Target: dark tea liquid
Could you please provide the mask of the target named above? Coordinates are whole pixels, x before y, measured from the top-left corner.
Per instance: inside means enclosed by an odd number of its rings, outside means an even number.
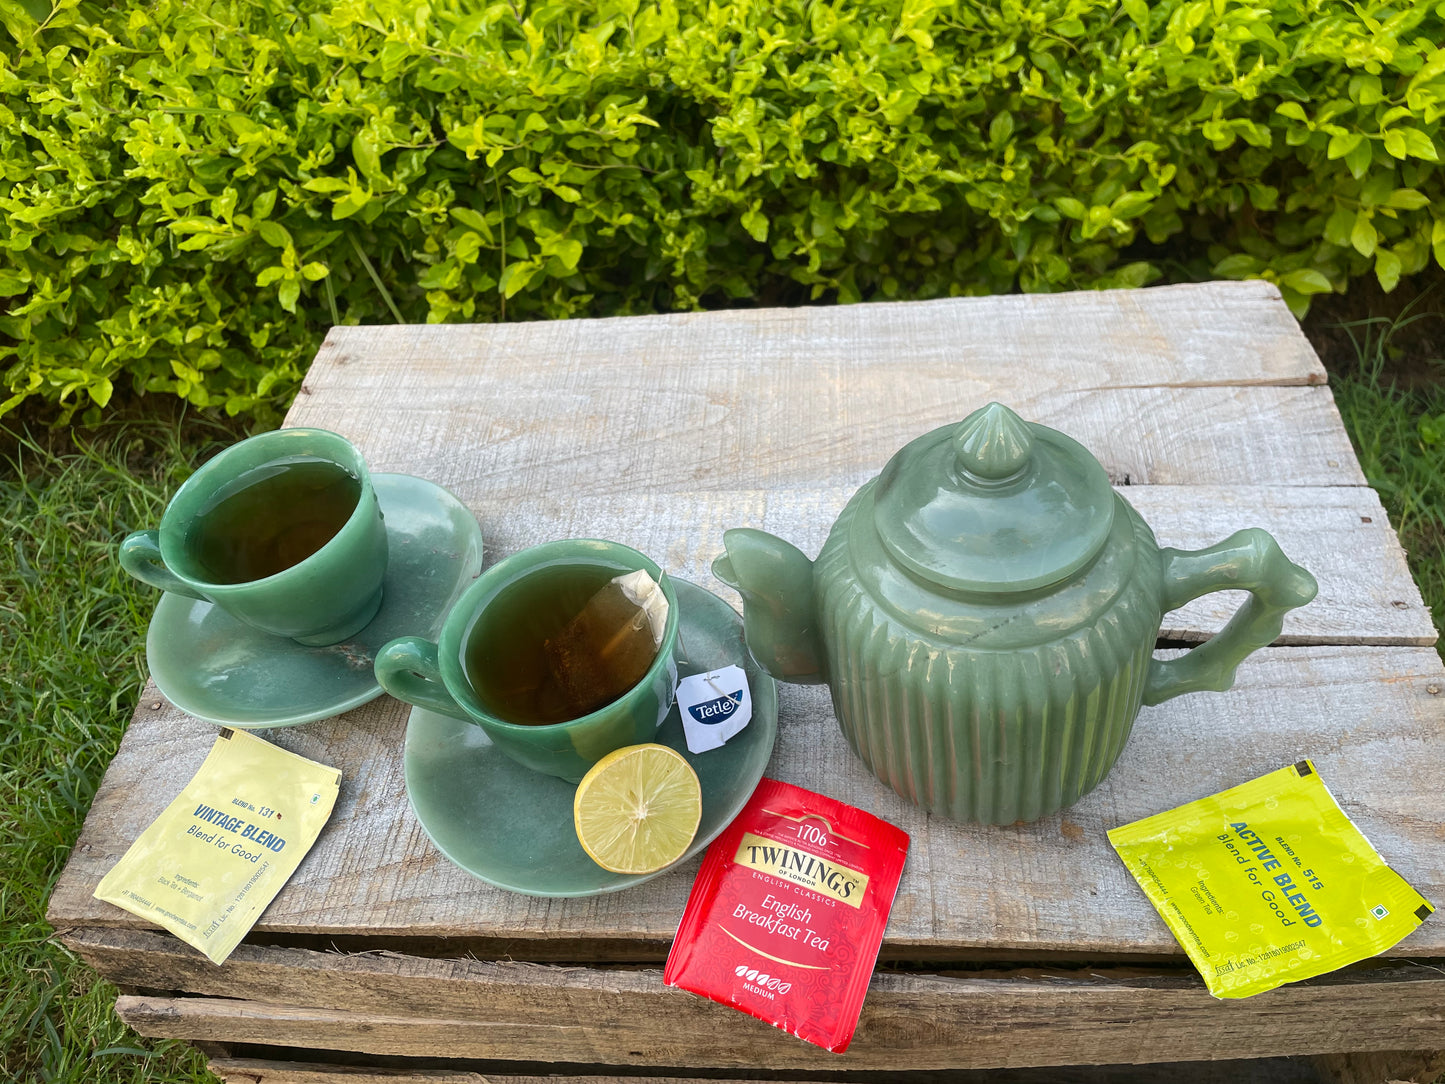
[[[349,519],[360,498],[361,481],[343,467],[328,461],[298,455],[247,471],[221,490],[191,526],[185,544],[202,577],[212,583],[242,583],[275,575],[312,555],[334,537]]]
[[[547,644],[565,630],[598,590],[626,569],[601,566],[571,565],[539,568],[500,593],[487,606],[484,629],[475,624],[466,637],[462,661],[469,684],[487,712],[509,722],[525,725],[543,725],[565,721],[604,706],[608,699],[579,710],[557,679],[547,653]]]

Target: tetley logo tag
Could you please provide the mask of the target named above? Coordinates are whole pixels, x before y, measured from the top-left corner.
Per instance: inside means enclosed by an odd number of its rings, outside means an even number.
[[[735,692],[726,694],[711,700],[689,706],[688,711],[692,718],[699,723],[707,725],[716,725],[722,723],[733,715],[741,704],[743,699],[743,690],[739,689]]]
[[[682,679],[677,686],[676,695],[688,749],[695,754],[718,748],[746,727],[752,715],[752,701],[746,673],[740,666],[731,665]]]

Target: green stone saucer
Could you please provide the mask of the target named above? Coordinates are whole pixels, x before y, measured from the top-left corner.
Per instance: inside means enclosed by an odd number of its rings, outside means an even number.
[[[409,717],[404,758],[407,794],[418,820],[437,848],[461,869],[497,887],[541,897],[590,896],[624,889],[667,871],[632,876],[608,872],[588,858],[575,837],[572,810],[576,785],[523,768],[497,749],[479,726],[414,707]],[[702,787],[703,809],[698,833],[680,863],[704,849],[741,810],[762,777],[778,731],[776,682],[756,665],[744,646],[741,619],[727,603],[698,586],[673,578],[680,609],[678,665],[680,678],[737,663],[746,668],[755,712],[748,726],[721,748],[696,755],[687,752],[680,716],[675,705],[657,732],[656,740],[681,752],[697,772]]]
[[[157,687],[174,706],[199,719],[244,730],[298,725],[333,716],[376,698],[382,691],[374,676],[374,653],[393,638],[407,633],[435,637],[455,598],[480,573],[483,546],[480,528],[473,514],[449,492],[430,481],[403,474],[373,474],[372,479],[386,524],[389,555],[381,608],[370,624],[349,641],[323,647],[309,647],[250,628],[211,603],[166,592],[157,606],[147,634],[147,663]]]

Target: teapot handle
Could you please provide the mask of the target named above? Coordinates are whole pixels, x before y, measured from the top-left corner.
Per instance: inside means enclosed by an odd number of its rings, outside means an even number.
[[[1186,654],[1171,660],[1153,659],[1146,681],[1142,703],[1152,706],[1179,695],[1202,690],[1223,691],[1232,687],[1237,667],[1249,654],[1273,641],[1280,633],[1285,612],[1310,602],[1317,595],[1317,582],[1309,572],[1288,560],[1273,537],[1261,528],[1248,528],[1209,548],[1193,551],[1164,548],[1160,550],[1163,561],[1163,610],[1169,612],[1204,594],[1220,590],[1247,590],[1251,595],[1218,634]]]

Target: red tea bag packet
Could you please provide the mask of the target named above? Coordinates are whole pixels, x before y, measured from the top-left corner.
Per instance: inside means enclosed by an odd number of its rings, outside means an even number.
[[[791,1034],[837,1053],[846,1050],[854,1032],[905,861],[909,838],[905,832],[861,810],[795,786],[763,778],[745,809],[709,848],[693,888],[665,968],[663,981],[751,1014]]]

